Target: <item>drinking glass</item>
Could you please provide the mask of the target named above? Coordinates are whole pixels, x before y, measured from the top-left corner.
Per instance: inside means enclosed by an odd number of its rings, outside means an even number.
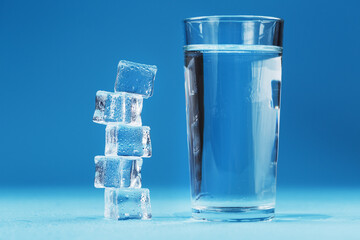
[[[184,19],[185,29],[185,84],[188,143],[191,183],[193,218],[214,221],[252,221],[269,220],[274,217],[279,133],[282,47],[283,19],[259,16],[210,16]]]

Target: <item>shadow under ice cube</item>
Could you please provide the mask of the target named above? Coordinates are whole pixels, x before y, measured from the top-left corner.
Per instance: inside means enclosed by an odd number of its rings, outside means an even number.
[[[108,125],[106,128],[105,156],[128,156],[147,157],[145,158],[151,157],[152,152],[150,134],[150,128],[146,126],[139,126],[113,125]]]
[[[151,208],[149,190],[145,188],[135,189],[125,189],[105,188],[105,208],[104,217],[118,220],[135,219],[151,219]]]
[[[111,156],[95,156],[95,179],[94,186],[97,188],[141,188],[141,169],[143,160],[139,157],[133,157]]]
[[[151,65],[141,64],[133,62],[121,60],[118,65],[118,69],[117,76],[115,84],[115,92],[126,92],[130,93],[139,94],[146,98],[153,96],[153,87],[155,76],[156,76],[157,68],[155,65]]]

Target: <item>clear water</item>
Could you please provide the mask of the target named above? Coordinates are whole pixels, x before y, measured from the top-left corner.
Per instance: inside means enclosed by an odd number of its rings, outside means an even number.
[[[198,212],[209,210],[220,211],[236,211],[236,209],[274,209],[275,201],[280,107],[281,65],[281,48],[270,46],[222,45],[193,45],[185,47],[185,76],[188,141],[191,177],[193,211]]]

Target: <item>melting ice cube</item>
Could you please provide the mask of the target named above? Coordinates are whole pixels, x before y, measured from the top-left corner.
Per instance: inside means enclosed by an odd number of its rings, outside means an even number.
[[[143,103],[143,99],[140,95],[123,93],[124,92],[114,93],[103,91],[98,91],[96,94],[96,107],[95,112],[93,117],[93,121],[97,123],[103,124],[120,123],[132,125],[141,125],[141,114]]]
[[[95,180],[94,184],[96,188],[141,188],[141,169],[143,160],[139,157],[108,156],[95,156],[95,170],[96,168],[95,176]]]
[[[152,152],[150,134],[150,128],[146,126],[138,126],[116,125],[108,125],[106,128],[106,134],[105,155],[110,156],[130,156],[147,157],[151,157]]]
[[[149,190],[145,188],[135,189],[126,189],[105,188],[105,210],[104,214],[106,218],[117,219],[115,220],[136,219],[151,219],[151,210]]]
[[[121,60],[118,65],[118,69],[117,76],[115,84],[115,92],[126,92],[130,93],[139,94],[146,98],[153,96],[153,86],[157,70],[157,68],[155,65],[151,65],[141,64],[133,62]]]

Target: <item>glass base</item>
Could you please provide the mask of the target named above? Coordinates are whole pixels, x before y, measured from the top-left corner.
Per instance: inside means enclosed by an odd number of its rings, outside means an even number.
[[[192,214],[193,218],[197,220],[216,221],[222,221],[243,222],[267,221],[271,221],[275,215],[275,210],[273,207],[269,208],[259,207],[203,207],[199,208],[192,208]]]

